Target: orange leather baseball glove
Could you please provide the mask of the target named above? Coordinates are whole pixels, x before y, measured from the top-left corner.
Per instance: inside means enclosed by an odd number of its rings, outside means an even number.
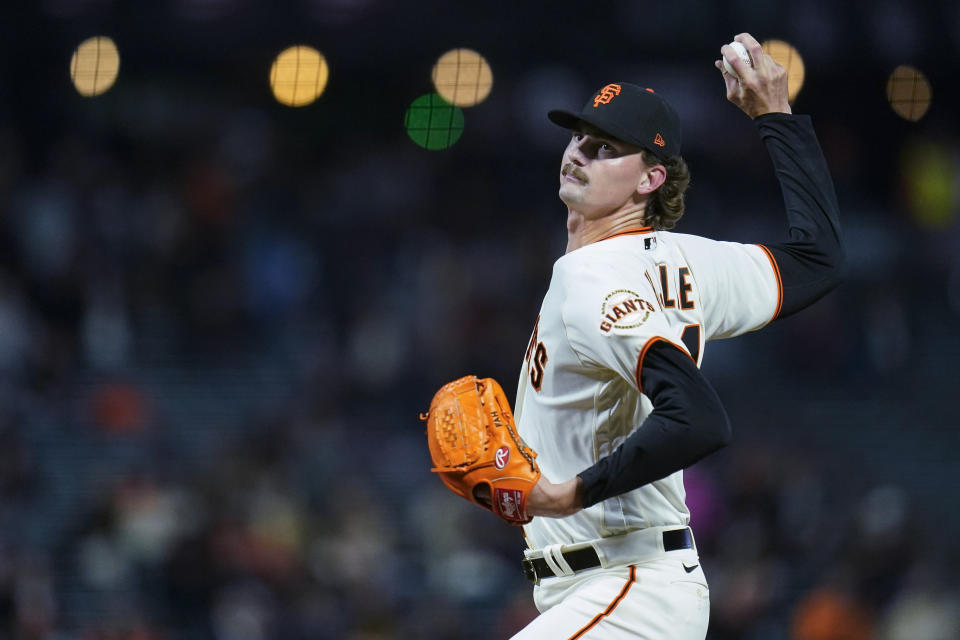
[[[533,520],[526,513],[527,498],[541,474],[535,459],[537,454],[518,436],[508,401],[500,385],[491,378],[479,379],[475,376],[466,376],[443,386],[433,397],[428,413],[420,416],[427,424],[427,437],[434,468],[448,488],[467,500],[490,510],[509,523],[519,525]],[[489,505],[482,497],[490,496]]]

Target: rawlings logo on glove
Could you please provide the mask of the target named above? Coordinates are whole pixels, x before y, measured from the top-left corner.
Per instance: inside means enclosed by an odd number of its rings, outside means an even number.
[[[474,376],[467,376],[446,384],[435,394],[427,414],[420,415],[427,423],[427,437],[434,468],[448,488],[467,500],[490,510],[510,524],[524,524],[532,520],[526,513],[527,498],[541,475],[535,459],[537,454],[518,436],[508,401],[500,385],[491,378],[478,379]]]

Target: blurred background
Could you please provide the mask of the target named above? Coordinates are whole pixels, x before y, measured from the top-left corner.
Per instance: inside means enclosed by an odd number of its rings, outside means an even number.
[[[521,533],[451,495],[431,473],[419,416],[440,384],[468,373],[499,378],[510,395],[553,266],[565,247],[565,211],[556,196],[560,154],[569,134],[545,120],[549,107],[577,108],[600,86],[619,79],[653,87],[677,107],[685,126],[684,153],[694,177],[680,231],[745,242],[774,242],[786,236],[782,204],[768,157],[749,120],[726,100],[713,60],[737,32],[750,31],[791,67],[794,112],[811,113],[836,183],[848,245],[849,277],[843,286],[812,308],[749,336],[708,345],[703,367],[724,401],[734,427],[734,444],[685,473],[694,527],[712,592],[711,639],[960,639],[960,498],[956,360],[960,357],[960,146],[955,85],[960,57],[960,3],[953,0],[730,2],[391,3],[384,0],[174,0],[150,3],[113,0],[39,0],[5,8],[0,32],[0,638],[104,640],[441,639],[507,638],[537,614],[520,569]]]

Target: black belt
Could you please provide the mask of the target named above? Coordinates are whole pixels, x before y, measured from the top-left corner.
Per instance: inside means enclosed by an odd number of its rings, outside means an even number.
[[[600,559],[594,547],[589,546],[583,548],[562,553],[563,558],[574,572],[600,566]],[[681,528],[662,532],[663,546],[665,552],[693,548],[692,534],[690,528]],[[557,577],[544,558],[522,560],[524,574],[527,579],[537,585],[542,578]]]

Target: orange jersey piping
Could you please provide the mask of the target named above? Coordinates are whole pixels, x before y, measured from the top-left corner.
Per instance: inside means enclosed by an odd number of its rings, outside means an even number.
[[[611,614],[624,598],[636,580],[636,567],[631,565],[628,580],[621,591],[617,596],[604,611],[593,618],[589,623],[574,634],[567,640],[576,640],[581,637],[597,624],[605,617]]]
[[[653,233],[657,231],[651,227],[642,227],[644,228],[630,229],[615,233],[611,235],[600,238],[597,242],[614,238],[627,235],[633,235]]]
[[[757,246],[764,251],[770,262],[775,275],[777,287],[777,302],[775,311],[769,322],[771,322],[777,318],[781,312],[783,300],[783,286],[780,271],[777,263],[771,251],[763,245],[758,244]]]
[[[696,361],[688,352],[685,348],[665,338],[659,336],[655,336],[648,340],[639,354],[635,371],[635,376],[638,390],[643,393],[641,377],[643,361],[648,350],[656,341],[663,341],[674,346],[693,360],[694,364],[697,365]]]

